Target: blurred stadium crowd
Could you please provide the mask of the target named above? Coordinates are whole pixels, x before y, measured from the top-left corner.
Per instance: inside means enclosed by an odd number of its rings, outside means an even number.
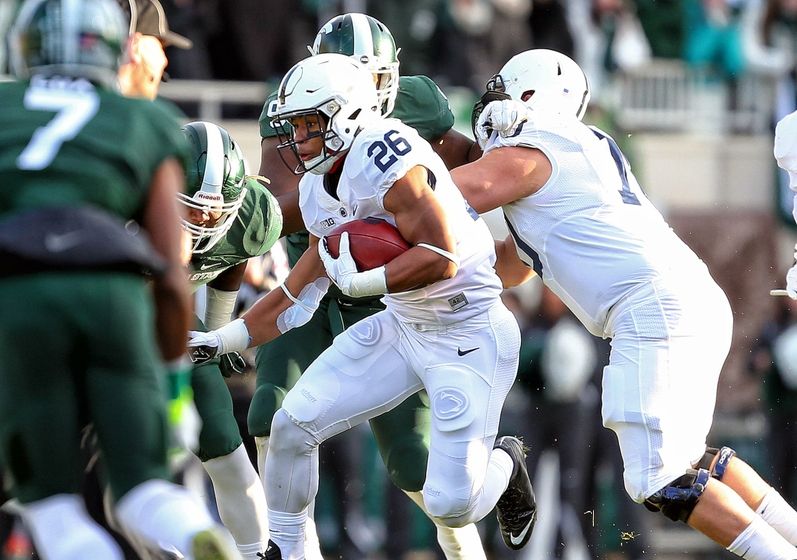
[[[162,0],[172,30],[193,40],[192,50],[168,49],[171,80],[226,80],[267,83],[270,91],[297,60],[304,58],[319,26],[339,12],[366,12],[387,24],[401,49],[399,56],[402,75],[423,74],[432,77],[444,92],[455,91],[463,98],[456,125],[467,131],[470,105],[493,73],[513,54],[533,47],[562,51],[579,62],[591,82],[595,107],[585,120],[621,132],[662,131],[671,127],[656,120],[625,121],[617,87],[624,77],[643,75],[665,83],[673,67],[679,75],[721,89],[726,117],[747,108],[746,79],[766,86],[754,106],[763,111],[763,124],[743,120],[720,129],[722,134],[771,136],[775,121],[797,108],[797,0],[265,0]],[[622,490],[620,456],[600,420],[600,375],[608,353],[605,343],[592,338],[549,291],[538,284],[504,294],[523,329],[520,375],[502,416],[506,433],[522,433],[531,448],[529,467],[537,473],[541,518],[529,549],[515,553],[502,547],[496,528],[486,521],[479,527],[492,558],[727,558],[731,555],[708,542],[690,540],[659,519],[629,512],[631,502]],[[741,245],[738,236],[726,244],[710,238],[727,235],[718,228],[731,225],[719,208],[706,219],[706,214],[673,216],[674,227],[694,228],[704,237],[687,238],[712,269],[731,299],[740,331],[729,366],[727,391],[735,395],[719,401],[721,436],[764,473],[790,502],[797,502],[797,301],[767,298],[766,292],[781,283],[786,262],[778,248],[786,223],[780,223],[775,203],[767,214],[751,216],[756,244]],[[436,557],[432,525],[389,485],[368,429],[349,432],[322,446],[322,486],[316,513],[319,536],[330,559]],[[287,258],[279,245],[262,259],[252,259],[239,300],[240,312],[287,274]],[[21,525],[9,517],[4,520],[0,558],[15,560],[32,557]],[[241,430],[246,431],[246,408],[254,380],[249,376],[228,380],[239,410]],[[226,111],[225,118],[250,120],[254,134],[262,105]],[[0,28],[10,20],[14,1],[0,0]],[[764,296],[749,302],[757,311],[749,314],[744,302],[754,288]],[[187,481],[209,497],[206,480]],[[668,103],[651,94],[648,109]],[[633,136],[623,135],[625,141],[633,155]],[[702,132],[718,132],[710,122]],[[196,106],[184,105],[189,116]]]

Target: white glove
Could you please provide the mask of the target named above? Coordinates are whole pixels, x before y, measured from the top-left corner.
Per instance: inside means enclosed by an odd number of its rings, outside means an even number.
[[[788,271],[786,275],[786,288],[788,295],[791,299],[797,299],[797,265],[795,263]],[[795,261],[797,264],[797,244],[795,246],[795,251],[794,255]]]
[[[243,319],[237,319],[216,330],[206,332],[194,331],[189,331],[188,352],[192,362],[196,364],[204,363],[218,356],[232,352],[242,352],[247,349],[251,339],[249,332]]]
[[[475,130],[479,146],[483,149],[494,132],[503,137],[511,137],[517,134],[519,127],[528,120],[527,115],[528,108],[522,102],[510,99],[490,102],[484,109],[478,118]]]
[[[350,297],[362,297],[373,296],[387,293],[386,271],[385,266],[359,273],[350,252],[348,233],[344,231],[340,238],[338,259],[334,258],[327,250],[325,240],[321,240],[318,244],[319,252],[328,276],[340,289],[346,295]]]

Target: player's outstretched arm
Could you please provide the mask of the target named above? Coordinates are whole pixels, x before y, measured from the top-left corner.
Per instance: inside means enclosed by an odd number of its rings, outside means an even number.
[[[510,234],[505,240],[495,240],[495,246],[497,259],[494,267],[497,274],[501,280],[503,288],[510,288],[524,283],[536,275],[534,271],[519,258],[514,240]]]
[[[552,170],[550,162],[540,150],[524,147],[506,146],[491,150],[476,161],[457,168],[451,171],[452,178],[472,208],[479,213],[487,212],[535,193],[549,180]]]
[[[191,358],[195,363],[202,363],[220,355],[232,352],[241,352],[247,348],[256,346],[272,340],[288,330],[298,327],[309,321],[330,285],[316,247],[317,239],[311,237],[311,245],[292,269],[284,283],[259,300],[241,317],[216,330],[205,333],[192,332],[188,345]]]
[[[429,142],[434,150],[441,158],[449,170],[476,160],[482,155],[481,149],[477,143],[461,133],[453,129],[450,129],[440,137]]]
[[[156,306],[156,318],[158,342],[164,361],[174,361],[185,354],[185,334],[189,329],[191,310],[189,289],[182,254],[182,230],[180,226],[177,195],[185,180],[181,165],[173,157],[164,161],[154,173],[148,198],[142,221],[142,225],[149,235],[152,246],[166,262],[167,268],[163,275],[155,278],[153,282],[153,290]]]

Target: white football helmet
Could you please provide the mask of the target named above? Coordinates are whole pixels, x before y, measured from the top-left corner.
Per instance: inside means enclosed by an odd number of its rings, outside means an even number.
[[[350,148],[356,136],[367,122],[381,117],[374,81],[368,70],[347,56],[330,53],[308,57],[291,68],[280,83],[276,100],[269,109],[272,124],[280,139],[279,152],[287,166],[296,174],[307,172],[322,175]],[[324,143],[320,154],[306,161],[300,159],[290,119],[318,115],[321,125],[316,135],[323,136]],[[295,165],[285,158],[285,149],[290,149],[295,159]]]
[[[227,130],[210,122],[197,121],[186,124],[182,128],[190,147],[186,179],[186,193],[178,193],[178,201],[187,208],[216,214],[217,218],[213,225],[196,225],[185,217],[181,219],[183,228],[190,233],[192,241],[192,254],[201,254],[210,250],[223,238],[234,223],[246,195],[245,180],[247,173],[246,161],[238,144],[234,142]]]
[[[529,108],[551,114],[573,115],[582,120],[590,98],[590,91],[586,76],[577,63],[567,56],[556,51],[544,49],[531,49],[515,55],[504,65],[500,72],[487,83],[487,90],[506,93],[513,99],[524,102]]]
[[[336,53],[348,56],[367,67],[375,77],[378,96],[383,116],[389,115],[394,108],[399,84],[399,68],[398,53],[393,36],[387,27],[377,19],[362,13],[347,13],[333,18],[321,27],[316,36],[310,51],[312,55],[327,53]]]

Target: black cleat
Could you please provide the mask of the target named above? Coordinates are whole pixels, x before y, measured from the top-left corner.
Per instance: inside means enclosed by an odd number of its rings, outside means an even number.
[[[265,553],[258,553],[258,558],[262,558],[264,560],[282,560],[281,552],[279,548],[273,541],[269,540],[267,546]]]
[[[503,436],[496,440],[494,448],[499,448],[509,454],[513,461],[513,471],[507,488],[499,499],[496,505],[496,514],[502,537],[508,548],[518,550],[524,547],[529,540],[536,520],[536,500],[525,462],[526,449],[521,440],[513,436]]]

